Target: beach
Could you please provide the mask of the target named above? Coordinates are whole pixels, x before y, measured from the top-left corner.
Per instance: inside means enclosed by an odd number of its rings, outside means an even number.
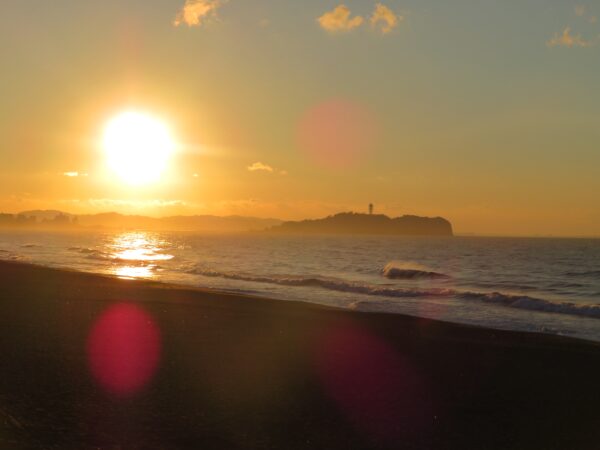
[[[495,330],[394,314],[358,312],[300,302],[284,301],[50,268],[0,260],[0,449],[63,449],[330,448],[362,448],[593,449],[600,440],[597,382],[600,377],[600,344],[545,334]]]

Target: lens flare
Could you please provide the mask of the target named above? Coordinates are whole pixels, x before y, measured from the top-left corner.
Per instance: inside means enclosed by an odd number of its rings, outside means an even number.
[[[323,102],[308,110],[300,120],[297,131],[297,140],[299,148],[316,164],[327,168],[340,169],[354,166],[362,160],[368,152],[373,150],[376,143],[377,128],[374,116],[367,108],[357,103],[337,99]]]
[[[107,392],[118,397],[128,397],[137,393],[149,382],[157,370],[160,358],[161,348],[161,339],[159,329],[150,315],[138,306],[128,303],[121,303],[108,308],[99,318],[94,325],[89,335],[87,351],[90,370],[95,379]]]
[[[384,340],[357,324],[348,323],[335,326],[327,331],[319,341],[316,356],[317,371],[323,387],[347,418],[360,430],[376,441],[397,444],[414,433],[422,432],[431,422],[431,399],[425,382],[410,359],[395,350]]]

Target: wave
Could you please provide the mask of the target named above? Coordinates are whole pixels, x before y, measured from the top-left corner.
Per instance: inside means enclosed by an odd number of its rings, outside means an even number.
[[[86,254],[98,252],[99,251],[91,248],[81,247],[69,247],[68,250],[71,251],[75,251],[77,252]]]
[[[555,302],[543,299],[527,296],[512,295],[495,292],[493,293],[480,293],[465,292],[456,296],[468,300],[480,300],[485,302],[503,305],[509,307],[535,311],[573,315],[596,318],[600,318],[600,304],[577,304],[570,302]]]
[[[390,279],[431,279],[450,278],[448,275],[433,271],[426,267],[419,264],[399,262],[392,261],[385,266],[382,271],[382,275]]]
[[[143,254],[138,256],[129,256],[123,257],[116,254],[90,248],[80,247],[71,247],[68,249],[85,255],[85,258],[90,259],[115,262],[119,263],[140,264],[161,261],[167,261],[173,259],[173,255],[158,253]]]
[[[565,274],[566,276],[575,277],[595,277],[600,276],[600,270],[590,270],[590,271],[570,272],[566,272]]]
[[[578,283],[568,282],[556,281],[558,282],[551,283],[549,286],[552,288],[572,288],[576,289],[580,288],[585,287],[585,285]]]
[[[289,286],[295,286],[318,287],[336,291],[372,295],[395,297],[402,297],[449,296],[454,294],[453,290],[440,288],[424,289],[410,289],[386,287],[350,282],[334,278],[316,277],[309,277],[289,275],[284,275],[264,276],[241,273],[234,273],[195,268],[186,273],[201,275],[208,277],[242,281],[275,284]]]
[[[21,245],[22,248],[39,248],[43,247],[42,245],[33,243],[26,243]]]
[[[101,260],[112,260],[114,259],[110,254],[96,249],[84,247],[69,247],[68,250],[80,253],[86,256],[84,257],[88,259]]]
[[[470,283],[470,285],[478,288],[489,289],[502,289],[516,291],[534,291],[539,289],[538,287],[530,285],[522,284],[516,284],[512,282],[506,281],[498,280],[494,282],[476,282]],[[554,286],[557,287],[565,287],[563,286]]]
[[[3,260],[8,260],[17,261],[22,260],[25,258],[23,256],[19,255],[7,250],[1,249],[0,250],[0,259]]]
[[[105,252],[95,250],[91,251],[80,252],[86,255],[85,258],[90,259],[111,261],[116,259],[110,254]]]
[[[533,311],[557,313],[596,318],[600,318],[600,304],[577,304],[569,302],[556,302],[528,296],[507,294],[497,292],[487,293],[463,291],[446,288],[438,288],[420,289],[389,287],[351,282],[333,278],[296,276],[292,275],[282,275],[266,276],[241,273],[224,272],[207,269],[194,268],[186,273],[215,278],[290,286],[297,286],[316,287],[341,292],[353,293],[381,297],[404,298],[455,298],[466,300],[480,301],[503,306]],[[359,306],[370,302],[357,302]]]
[[[576,304],[568,302],[552,302],[547,300],[524,296],[518,296],[499,293],[476,293],[467,292],[457,294],[456,297],[467,300],[481,301],[507,307],[531,311],[562,314],[600,319],[600,304],[586,305]],[[361,311],[369,312],[374,311],[385,312],[392,309],[393,303],[384,301],[375,302],[365,301],[358,301],[351,304],[349,308]]]

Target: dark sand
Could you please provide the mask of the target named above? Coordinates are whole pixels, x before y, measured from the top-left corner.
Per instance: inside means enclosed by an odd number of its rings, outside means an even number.
[[[337,448],[600,449],[600,345],[565,338],[481,329],[395,315],[357,313],[304,304],[231,295],[49,269],[0,261],[0,449],[104,449]],[[91,331],[106,309],[124,301],[146,312],[160,334],[162,349],[158,367],[152,379],[136,392],[112,394],[92,374],[87,350]]]

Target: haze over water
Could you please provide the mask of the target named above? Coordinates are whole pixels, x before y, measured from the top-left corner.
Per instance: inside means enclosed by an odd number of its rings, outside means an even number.
[[[587,239],[505,238],[457,238],[361,237],[296,237],[261,234],[207,235],[188,233],[155,233],[137,232],[113,233],[1,232],[0,237],[0,258],[106,274],[127,278],[140,278],[266,296],[284,300],[296,300],[367,311],[392,312],[496,328],[566,335],[600,342],[600,240]]]

